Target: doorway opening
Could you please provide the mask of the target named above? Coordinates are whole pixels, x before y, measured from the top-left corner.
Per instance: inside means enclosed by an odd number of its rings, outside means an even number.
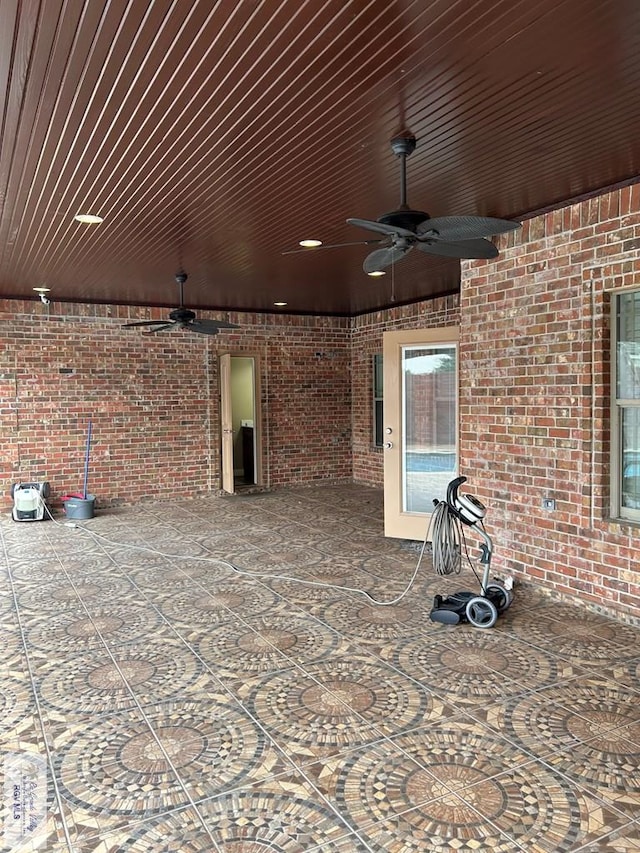
[[[257,358],[252,356],[227,354],[221,357],[222,435],[222,480],[223,490],[232,493],[257,486],[261,484],[260,423]]]

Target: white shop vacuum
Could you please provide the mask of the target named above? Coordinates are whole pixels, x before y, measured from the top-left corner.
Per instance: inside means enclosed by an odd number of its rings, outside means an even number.
[[[11,486],[11,496],[14,502],[12,510],[12,517],[14,521],[41,521],[46,519],[46,501],[50,494],[49,482],[39,482],[17,483]]]

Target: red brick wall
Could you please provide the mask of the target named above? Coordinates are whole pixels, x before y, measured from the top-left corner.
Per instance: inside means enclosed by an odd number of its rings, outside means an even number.
[[[103,503],[219,490],[220,482],[218,354],[224,351],[254,354],[260,359],[263,421],[263,478],[268,485],[351,478],[350,364],[349,323],[345,320],[238,315],[240,330],[213,338],[179,331],[153,337],[121,328],[127,308],[29,303],[0,302],[0,489],[3,505],[9,505],[12,482],[49,480],[55,497],[82,489],[87,424],[91,418],[93,431],[88,488]],[[163,311],[131,311],[132,316],[164,316]]]
[[[268,434],[269,456],[269,483],[274,486],[295,483],[305,483],[331,479],[352,479],[350,402],[351,386],[349,333],[347,320],[337,321],[332,325],[330,321],[308,319],[311,328],[272,328],[267,330],[264,344],[267,373],[263,388],[263,420]]]
[[[469,476],[473,490],[490,506],[489,523],[495,533],[497,561],[519,575],[538,580],[560,592],[577,595],[591,602],[640,615],[640,531],[635,527],[608,521],[609,491],[609,289],[620,285],[640,285],[640,187],[635,185],[525,222],[522,231],[501,239],[501,256],[494,262],[464,262],[461,293],[460,376],[461,472]],[[543,496],[557,500],[554,513],[541,508]]]

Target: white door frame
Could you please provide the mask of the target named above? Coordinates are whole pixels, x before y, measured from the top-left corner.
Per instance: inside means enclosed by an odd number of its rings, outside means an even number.
[[[255,352],[239,351],[235,351],[220,354],[220,401],[221,423],[221,481],[223,491],[231,494],[235,494],[234,461],[234,441],[233,418],[231,384],[231,363],[233,358],[249,358],[253,360],[254,435],[254,475],[255,485],[262,485],[262,432],[261,427],[262,421],[261,408],[260,357]]]
[[[405,511],[404,505],[403,458],[404,454],[403,421],[403,382],[402,369],[404,348],[426,346],[440,343],[458,345],[459,337],[459,327],[444,327],[432,329],[418,329],[383,333],[383,411],[385,448],[384,453],[384,514],[385,536],[417,540],[424,540],[432,513]],[[456,424],[456,471],[458,456],[458,424]],[[456,394],[456,413],[460,412]]]

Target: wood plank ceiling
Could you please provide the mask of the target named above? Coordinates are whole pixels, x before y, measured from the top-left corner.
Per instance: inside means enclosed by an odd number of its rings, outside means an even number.
[[[0,90],[2,97],[0,172],[0,298],[36,298],[33,287],[49,286],[51,300],[170,306],[177,305],[176,271],[189,272],[184,301],[193,308],[351,315],[458,290],[459,262],[412,252],[378,280],[366,276],[361,268],[372,234],[346,223],[348,217],[373,219],[399,206],[399,162],[388,145],[393,135],[410,130],[418,139],[417,151],[407,160],[409,205],[434,215],[477,214],[521,219],[637,177],[640,173],[640,2],[634,0],[193,0],[2,0],[0,7]],[[285,254],[309,237],[350,245]],[[88,227],[73,220],[76,213],[98,214],[104,223]]]

